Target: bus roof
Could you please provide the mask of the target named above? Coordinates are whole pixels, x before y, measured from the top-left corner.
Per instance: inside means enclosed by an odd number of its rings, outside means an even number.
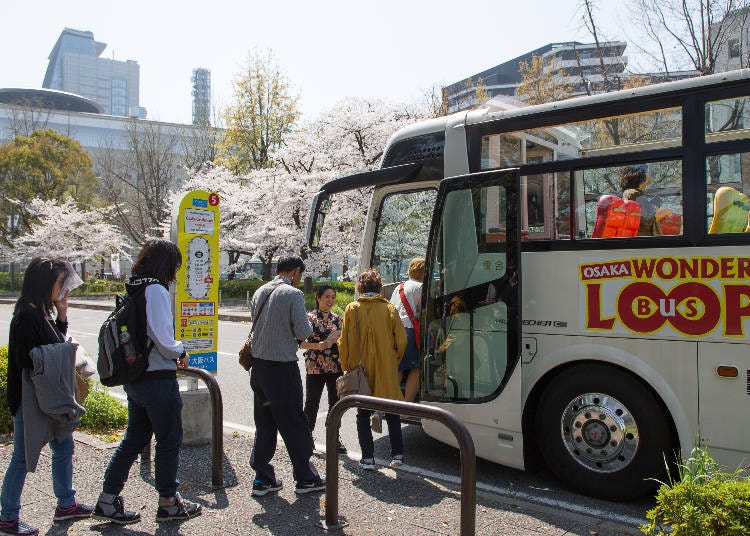
[[[676,93],[689,89],[705,88],[730,82],[750,81],[750,69],[741,69],[716,74],[644,86],[588,96],[583,96],[537,105],[526,105],[520,102],[517,107],[505,102],[499,107],[492,101],[477,109],[469,111],[463,111],[447,116],[429,119],[405,126],[392,135],[385,147],[389,147],[399,141],[434,132],[444,130],[450,118],[465,117],[465,121],[459,122],[468,125],[473,125],[497,121],[501,121],[552,112],[558,112],[634,98],[645,98]],[[453,119],[452,124],[457,124]]]
[[[578,109],[626,100],[668,95],[698,88],[709,88],[729,82],[740,82],[750,80],[750,69],[741,69],[716,74],[638,87],[612,92],[574,98],[537,105],[526,105],[520,102],[517,107],[512,102],[506,101],[499,103],[491,101],[478,109],[458,112],[452,115],[424,120],[401,128],[391,136],[386,145],[384,152],[400,141],[445,130],[448,124],[459,125],[488,125],[495,122],[503,122],[513,119],[558,112],[570,112]],[[407,164],[394,173],[379,170],[360,173],[352,176],[336,179],[324,185],[320,190],[335,193],[354,188],[386,184],[394,182],[407,182],[415,179],[419,166],[410,169]],[[554,127],[558,134],[570,140],[576,137],[567,127]],[[402,174],[399,180],[398,173]]]
[[[500,121],[534,115],[572,110],[628,99],[635,99],[666,95],[699,88],[706,88],[731,82],[737,82],[750,80],[750,69],[740,69],[716,74],[644,86],[588,96],[582,96],[564,100],[529,106],[523,106],[513,109],[495,110],[485,107],[467,112],[466,125],[473,125],[487,122]]]

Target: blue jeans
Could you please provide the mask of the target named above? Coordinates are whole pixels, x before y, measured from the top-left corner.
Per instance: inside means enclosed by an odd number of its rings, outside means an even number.
[[[150,441],[153,434],[156,438],[155,457],[155,486],[161,497],[174,497],[178,486],[177,475],[180,449],[183,435],[181,414],[182,406],[178,383],[175,378],[151,378],[147,377],[124,386],[128,402],[128,423],[124,438],[110,460],[104,476],[103,492],[118,496],[123,489],[130,470],[138,455]]]
[[[22,410],[19,406],[14,419],[14,445],[13,452],[4,477],[0,499],[1,509],[0,520],[5,521],[12,521],[19,518],[22,491],[27,473],[25,455],[24,428]],[[68,508],[76,505],[75,492],[72,483],[74,442],[72,434],[60,442],[53,440],[49,442],[52,453],[52,480],[54,493],[61,508]]]
[[[357,409],[356,420],[359,443],[362,451],[362,458],[374,458],[374,442],[371,428],[370,427],[370,418],[373,412],[372,410]],[[388,425],[388,431],[390,442],[391,452],[391,456],[403,455],[403,440],[400,420],[400,416],[396,414],[385,414],[385,419]]]

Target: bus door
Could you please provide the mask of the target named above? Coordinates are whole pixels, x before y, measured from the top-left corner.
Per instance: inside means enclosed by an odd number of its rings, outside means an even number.
[[[521,317],[519,174],[517,169],[478,173],[441,181],[432,223],[422,300],[423,351],[421,393],[422,400],[451,402],[455,401],[476,402],[495,398],[503,390],[519,360]]]

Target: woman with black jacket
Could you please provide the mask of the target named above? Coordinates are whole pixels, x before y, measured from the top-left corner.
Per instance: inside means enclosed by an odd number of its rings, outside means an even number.
[[[59,259],[34,258],[25,271],[20,298],[16,303],[9,331],[7,401],[14,423],[14,444],[13,453],[4,476],[0,501],[0,534],[35,536],[39,530],[20,520],[21,496],[27,472],[25,449],[22,398],[22,375],[24,369],[34,369],[30,354],[34,347],[63,342],[67,331],[68,290],[65,283],[67,277],[76,278],[68,263]],[[77,502],[72,482],[74,442],[72,433],[61,440],[54,439],[48,443],[52,451],[52,476],[53,490],[58,502],[54,517],[55,521],[90,517],[93,507]],[[58,315],[53,319],[55,310]]]

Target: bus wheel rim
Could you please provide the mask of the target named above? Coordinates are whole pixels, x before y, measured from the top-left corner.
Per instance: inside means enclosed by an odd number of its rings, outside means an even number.
[[[633,461],[639,446],[639,436],[637,424],[631,412],[623,403],[610,395],[599,393],[586,393],[576,397],[567,404],[561,418],[561,432],[563,443],[573,459],[587,469],[598,473],[611,473],[621,470]]]

